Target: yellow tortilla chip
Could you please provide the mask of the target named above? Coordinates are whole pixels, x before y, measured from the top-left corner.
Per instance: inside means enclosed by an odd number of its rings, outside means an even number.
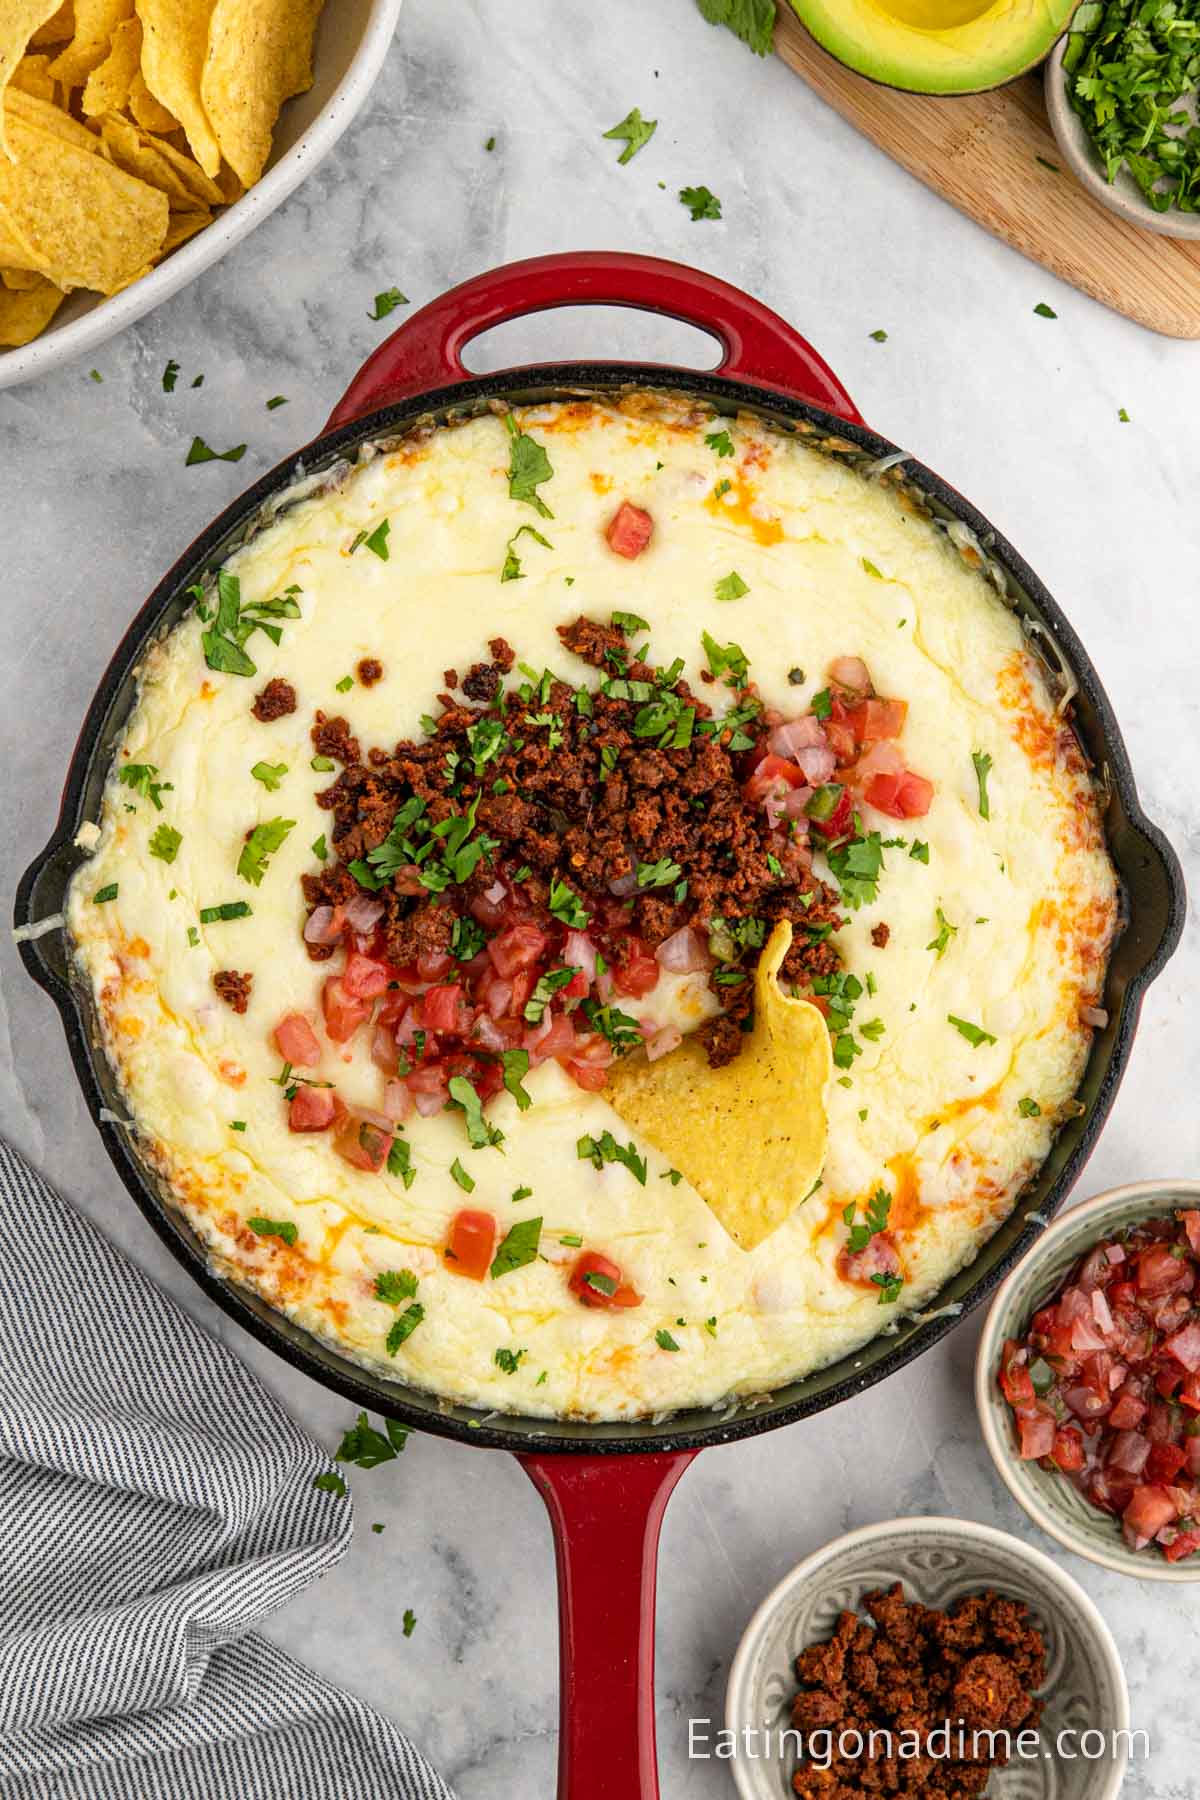
[[[164,256],[186,241],[212,222],[212,214],[207,210],[203,212],[173,212],[170,216],[166,237],[161,252]]]
[[[0,347],[19,347],[37,337],[51,320],[65,297],[62,291],[45,279],[39,278],[33,287],[23,290],[11,290],[5,285],[0,287]]]
[[[93,154],[10,113],[8,126],[16,163],[0,160],[0,233],[23,243],[38,260],[36,265],[60,288],[86,287],[111,295],[152,262],[161,249],[168,225],[169,205],[166,195],[119,169],[101,155]],[[25,257],[4,254],[5,264],[24,267]]]
[[[140,127],[148,131],[160,134],[181,130],[178,119],[155,99],[146,85],[145,79],[139,68],[131,83],[128,98],[128,110]]]
[[[166,196],[170,204],[178,209],[189,210],[194,208],[195,200],[190,190],[157,147],[148,142],[130,121],[117,115],[107,115],[100,125],[105,156],[118,168],[146,183]]]
[[[64,110],[17,88],[10,88],[4,103],[8,120],[19,119],[29,126],[62,139],[81,151],[94,154],[100,151],[100,141],[98,137]]]
[[[137,9],[144,31],[142,71],[149,92],[179,120],[196,160],[208,176],[215,177],[220,165],[220,149],[201,97],[201,79],[214,0],[137,0]]]
[[[5,142],[5,123],[2,108],[5,93],[25,55],[32,37],[56,10],[53,0],[3,0],[0,10],[0,151],[11,157],[12,153]]]
[[[127,106],[133,80],[140,75],[142,36],[140,21],[133,17],[122,22],[115,31],[108,55],[89,75],[82,95],[82,110],[88,117],[97,117],[109,112],[120,112]]]
[[[81,86],[93,70],[105,60],[117,27],[132,14],[134,0],[74,0],[74,32],[70,42],[50,66],[50,74],[68,88]]]
[[[614,1064],[605,1096],[628,1127],[670,1159],[698,1192],[739,1247],[749,1251],[770,1235],[810,1193],[824,1166],[828,1128],[826,1104],[833,1066],[829,1031],[822,1013],[809,1001],[790,998],[780,987],[776,976],[793,938],[789,922],[775,925],[756,969],[754,1028],[738,1056],[723,1068],[710,1068],[704,1047],[691,1036],[675,1051],[652,1064],[639,1054]]]
[[[225,158],[246,188],[258,181],[270,153],[274,127],[283,101],[312,86],[311,47],[322,0],[214,0],[201,88],[203,102]]]
[[[22,58],[12,75],[9,92],[21,91],[50,104],[55,103],[57,96],[57,85],[48,73],[50,58],[46,55],[29,54]]]
[[[31,48],[39,48],[46,45],[56,45],[72,37],[74,26],[74,16],[72,0],[64,0],[41,27],[34,32],[29,41]]]
[[[148,135],[146,140],[168,163],[192,198],[184,203],[187,209],[220,205],[223,199],[222,188],[203,171],[191,156],[159,137]]]
[[[37,287],[44,278],[33,271],[21,268],[0,267],[0,281],[5,287],[13,290],[22,291]]]

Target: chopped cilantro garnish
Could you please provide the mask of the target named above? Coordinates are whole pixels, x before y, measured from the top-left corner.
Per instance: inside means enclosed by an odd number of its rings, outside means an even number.
[[[469,1193],[473,1191],[476,1185],[473,1178],[466,1171],[457,1157],[450,1166],[449,1172],[452,1178],[463,1191]]]
[[[929,844],[920,840],[914,840],[909,850],[910,858],[925,864],[929,864]]]
[[[465,1115],[468,1141],[475,1149],[497,1146],[503,1141],[503,1133],[495,1127],[489,1125],[483,1116],[481,1099],[473,1084],[464,1076],[456,1075],[451,1078],[448,1084],[449,1098],[462,1108]]]
[[[603,1004],[593,998],[583,1000],[581,1009],[593,1028],[602,1035],[619,1056],[643,1044],[643,1037],[637,1019],[610,1004]]]
[[[505,1347],[499,1347],[494,1354],[494,1363],[503,1372],[510,1375],[516,1373],[521,1363],[528,1356],[528,1351],[523,1348],[515,1352]]]
[[[216,460],[233,463],[240,461],[246,452],[247,445],[243,443],[220,452],[214,450],[198,435],[193,438],[185,458],[185,467]]]
[[[987,1032],[977,1025],[953,1015],[947,1015],[948,1020],[971,1045],[976,1048],[980,1047],[984,1044],[994,1044],[998,1041],[995,1036]]]
[[[660,1328],[655,1332],[655,1340],[659,1347],[665,1351],[676,1352],[680,1351],[680,1346],[668,1329]]]
[[[411,1164],[411,1150],[407,1141],[401,1136],[397,1134],[393,1139],[389,1149],[386,1165],[388,1174],[397,1179],[401,1180],[406,1190],[411,1188],[416,1178],[416,1171]]]
[[[392,287],[375,295],[373,311],[368,314],[368,318],[375,322],[382,320],[398,307],[409,303],[406,296],[396,287]]]
[[[1034,313],[1038,316],[1051,319],[1055,319],[1059,316],[1046,302],[1038,302],[1033,309]]]
[[[552,544],[535,528],[529,524],[524,524],[507,540],[505,557],[500,577],[501,583],[525,578],[521,562],[515,551],[516,544],[521,536],[527,534],[533,538],[535,542],[547,549],[553,549]]]
[[[645,890],[674,884],[680,877],[683,869],[669,857],[662,857],[652,864],[642,863],[637,864],[637,878],[639,889]]]
[[[469,914],[456,917],[452,930],[450,944],[450,953],[456,959],[462,962],[469,962],[486,946],[486,935],[480,926]]]
[[[572,929],[585,930],[591,921],[591,916],[574,890],[557,875],[552,875],[549,890],[549,909],[553,916]]]
[[[990,805],[988,793],[988,776],[992,766],[993,759],[989,754],[979,751],[972,751],[972,760],[977,778],[979,815],[986,820],[990,820]]]
[[[509,1049],[501,1052],[504,1086],[507,1092],[513,1097],[520,1111],[527,1110],[532,1103],[531,1097],[521,1083],[529,1068],[529,1052],[523,1049]]]
[[[558,991],[569,984],[578,971],[573,967],[561,967],[548,971],[541,976],[524,1008],[524,1017],[528,1023],[536,1025],[541,1023],[546,1007]]]
[[[535,1262],[538,1252],[543,1221],[541,1216],[516,1222],[507,1232],[497,1248],[490,1270],[492,1280]]]
[[[288,772],[288,765],[282,763],[274,765],[259,760],[251,769],[251,776],[271,791],[275,791],[279,788],[282,779]]]
[[[354,1425],[345,1431],[335,1459],[369,1470],[396,1458],[405,1448],[409,1432],[407,1427],[392,1419],[383,1417],[383,1433],[372,1426],[365,1412],[360,1412]]]
[[[267,410],[275,410],[284,405],[288,404],[288,397],[280,395],[276,395],[268,399],[265,404]]]
[[[750,591],[749,586],[736,571],[731,571],[728,575],[718,580],[715,585],[715,598],[720,602],[730,602],[741,598]]]
[[[1021,1097],[1018,1102],[1018,1112],[1020,1116],[1028,1118],[1041,1116],[1041,1107],[1037,1101],[1029,1097]]]
[[[627,636],[644,631],[649,632],[651,628],[649,622],[637,614],[623,611],[613,611],[610,616],[610,624]]]
[[[868,334],[871,340],[879,343],[886,342],[888,338],[888,332],[882,328],[876,328]]]
[[[345,675],[335,683],[335,690],[340,693],[344,693],[350,691],[354,685],[353,677],[349,675]]]
[[[410,1269],[384,1271],[376,1276],[374,1287],[375,1297],[383,1303],[397,1307],[404,1301],[414,1298],[418,1290],[418,1278]]]
[[[627,164],[650,141],[657,127],[657,120],[645,120],[636,106],[620,122],[601,135],[608,140],[624,140],[625,146],[617,160],[620,165]]]
[[[174,862],[182,841],[182,835],[179,831],[164,823],[159,825],[150,838],[148,847],[150,855],[169,864]]]
[[[160,795],[162,791],[173,791],[173,783],[153,780],[158,773],[157,765],[129,763],[122,766],[118,772],[118,781],[149,799],[157,811],[163,810]]]
[[[857,1205],[853,1201],[844,1209],[843,1218],[848,1228],[847,1250],[852,1256],[865,1250],[874,1236],[886,1229],[893,1197],[883,1188],[879,1187],[864,1207],[862,1219],[856,1222]]]
[[[362,539],[363,546],[385,562],[391,559],[388,543],[390,532],[390,520],[385,517],[371,532]]]
[[[551,519],[554,515],[537,492],[538,487],[553,477],[554,471],[544,447],[518,427],[514,416],[510,413],[505,416],[505,425],[510,437],[509,495],[515,500],[532,506],[543,517]]]
[[[320,860],[326,860],[328,855],[326,837],[323,832],[311,845],[312,853]]]
[[[243,917],[250,916],[252,909],[246,901],[227,902],[200,909],[199,918],[201,924],[209,924],[237,919]]]
[[[390,1356],[394,1356],[402,1345],[412,1334],[424,1319],[425,1313],[424,1306],[418,1302],[413,1302],[396,1319],[389,1330],[385,1343],[386,1352]]]
[[[161,378],[163,391],[168,392],[174,391],[180,368],[179,363],[173,359],[169,359],[165,367]]]
[[[762,57],[770,54],[773,46],[773,36],[776,14],[773,0],[698,0],[701,13],[710,24],[727,27],[751,49]]]
[[[256,886],[260,886],[269,864],[269,858],[278,851],[297,821],[278,817],[255,826],[242,847],[237,864],[237,872],[241,878]]]
[[[828,848],[827,857],[830,868],[840,886],[842,899],[854,910],[875,900],[878,892],[878,879],[883,867],[883,848],[879,832],[874,831],[864,836],[856,836],[846,843]]]
[[[824,720],[830,716],[832,709],[832,702],[829,690],[827,688],[814,695],[811,704],[811,711],[818,720]]]
[[[686,187],[680,190],[678,196],[680,202],[689,210],[692,221],[697,222],[704,220],[720,220],[722,216],[721,201],[704,185]]]
[[[264,1237],[277,1237],[290,1247],[295,1245],[298,1235],[297,1225],[290,1221],[278,1221],[260,1216],[252,1216],[247,1221],[248,1227],[258,1235]]]
[[[940,905],[936,909],[936,916],[939,929],[933,940],[926,945],[926,949],[935,953],[939,961],[948,947],[952,937],[956,935],[958,928],[949,923]]]
[[[705,441],[718,457],[734,456],[735,448],[730,433],[722,429],[706,435]]]
[[[348,1490],[344,1478],[336,1471],[326,1471],[314,1477],[312,1485],[316,1489],[331,1493],[343,1499],[347,1496]]]
[[[879,1305],[896,1303],[904,1286],[903,1278],[898,1274],[891,1272],[874,1272],[869,1278],[872,1283],[880,1288]]]
[[[577,1155],[580,1160],[590,1160],[596,1169],[601,1169],[605,1163],[618,1162],[628,1169],[639,1183],[645,1187],[647,1170],[645,1160],[639,1157],[632,1142],[624,1146],[619,1145],[611,1132],[606,1130],[598,1139],[588,1133],[577,1140]]]
[[[748,677],[748,660],[744,652],[735,641],[722,647],[707,631],[702,631],[702,644],[706,654],[709,671],[716,677],[726,675],[729,679],[728,686],[743,687]]]

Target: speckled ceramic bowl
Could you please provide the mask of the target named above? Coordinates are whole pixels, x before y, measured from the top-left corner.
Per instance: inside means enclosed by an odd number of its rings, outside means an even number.
[[[830,1636],[841,1609],[857,1609],[865,1592],[901,1581],[908,1596],[939,1609],[986,1587],[1027,1603],[1047,1640],[1048,1673],[1038,1755],[1014,1760],[991,1777],[988,1800],[1115,1800],[1128,1762],[1129,1699],[1124,1674],[1112,1635],[1088,1595],[1046,1555],[991,1527],[967,1521],[934,1517],[901,1519],[862,1528],[827,1545],[799,1565],[763,1601],[747,1627],[729,1674],[725,1725],[740,1745],[749,1726],[775,1734],[788,1725],[796,1683],[793,1664],[800,1650]],[[795,1755],[768,1756],[739,1754],[729,1763],[741,1800],[788,1800]],[[1067,1756],[1054,1753],[1059,1733],[1104,1733],[1105,1755],[1093,1761],[1069,1754],[1072,1748],[1088,1748],[1081,1736],[1069,1740]]]
[[[1152,1550],[1134,1552],[1125,1545],[1118,1522],[1092,1505],[1066,1480],[1018,1457],[1013,1417],[995,1379],[1004,1340],[1022,1335],[1033,1313],[1052,1295],[1077,1259],[1096,1243],[1128,1225],[1181,1208],[1200,1208],[1200,1182],[1182,1180],[1140,1183],[1112,1190],[1074,1207],[1058,1219],[1004,1281],[993,1302],[978,1346],[975,1381],[976,1403],[985,1441],[1004,1483],[1033,1520],[1065,1547],[1118,1573],[1177,1583],[1200,1582],[1200,1556],[1174,1565]]]
[[[1073,174],[1094,198],[1128,222],[1160,235],[1200,240],[1200,213],[1186,213],[1173,208],[1160,213],[1149,205],[1131,176],[1124,170],[1110,184],[1083,123],[1073,107],[1067,94],[1063,63],[1070,33],[1061,38],[1045,65],[1045,95],[1048,117],[1059,147]],[[1194,95],[1189,104],[1182,104],[1180,110],[1195,112]]]

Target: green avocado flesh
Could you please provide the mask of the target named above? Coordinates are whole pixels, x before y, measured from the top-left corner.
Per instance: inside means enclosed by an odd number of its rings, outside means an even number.
[[[910,91],[949,95],[980,92],[1013,79],[1042,61],[1066,27],[1077,0],[790,0],[797,14],[816,41],[845,65],[881,83]]]

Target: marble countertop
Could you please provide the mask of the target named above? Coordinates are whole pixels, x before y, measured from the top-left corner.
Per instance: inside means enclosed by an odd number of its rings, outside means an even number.
[[[0,794],[5,893],[48,834],[81,715],[124,625],[170,560],[250,480],[316,431],[357,366],[388,329],[367,320],[374,293],[396,283],[417,304],[471,273],[520,256],[570,248],[634,249],[693,262],[751,290],[811,335],[874,425],[944,473],[1006,531],[1060,599],[1088,645],[1121,720],[1146,807],[1172,838],[1200,892],[1200,700],[1194,675],[1200,512],[1196,504],[1200,346],[1156,338],[1056,281],[937,200],[824,108],[792,74],[704,24],[691,0],[613,0],[591,8],[552,1],[406,0],[397,42],[366,112],[308,182],[250,239],[190,287],[96,355],[100,384],[80,365],[0,396],[6,781]],[[712,1800],[733,1790],[725,1764],[687,1760],[688,1718],[720,1720],[729,1657],[757,1601],[802,1555],[850,1526],[895,1515],[942,1512],[994,1522],[1062,1557],[1114,1626],[1152,1758],[1129,1771],[1128,1800],[1180,1800],[1195,1793],[1196,1589],[1147,1588],[1097,1570],[1040,1538],[995,1479],[976,1428],[969,1382],[978,1323],[969,1320],[913,1367],[830,1414],[698,1459],[670,1503],[661,1555],[657,1698],[664,1796]],[[556,1631],[550,1533],[540,1501],[513,1460],[415,1437],[400,1464],[355,1477],[361,1531],[342,1566],[271,1623],[273,1637],[407,1727],[465,1799],[552,1793],[556,1744]],[[352,1411],[246,1338],[193,1290],[120,1189],[91,1127],[48,999],[26,978],[5,932],[0,952],[0,1130],[207,1326],[230,1343],[323,1443],[335,1444]],[[1079,1195],[1140,1177],[1200,1174],[1200,1115],[1195,1098],[1198,943],[1193,921],[1181,950],[1149,995],[1132,1068]],[[476,349],[473,366],[605,353],[712,362],[710,344],[686,328],[620,314],[558,315],[511,324]],[[624,169],[600,134],[635,105],[660,124],[652,144]],[[692,223],[674,192],[704,182],[723,200],[723,221]],[[248,440],[243,463],[183,467],[194,431],[218,447]],[[159,381],[169,356],[183,367],[173,396]],[[419,1617],[411,1640],[398,1627],[405,1606]]]

